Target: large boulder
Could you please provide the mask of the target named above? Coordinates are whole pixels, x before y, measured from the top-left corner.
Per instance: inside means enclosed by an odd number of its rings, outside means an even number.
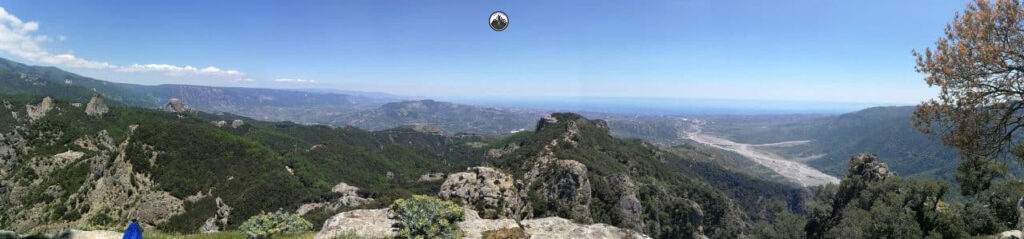
[[[474,239],[483,238],[483,232],[494,231],[505,229],[510,230],[522,230],[517,221],[512,219],[482,219],[476,211],[468,208],[465,211],[465,220],[458,223],[460,229],[465,232],[464,237]]]
[[[517,181],[510,175],[489,167],[473,167],[464,172],[454,173],[449,175],[442,185],[438,196],[443,199],[453,201],[465,205],[482,212],[484,218],[505,218],[520,219],[530,217],[531,210],[527,202],[523,184]]]
[[[1009,231],[1005,231],[998,234],[994,236],[994,238],[999,239],[1024,239],[1024,234],[1022,234],[1022,231],[1018,230],[1011,230]]]
[[[877,160],[877,156],[873,154],[858,154],[850,158],[849,175],[859,176],[863,179],[870,182],[880,182],[894,175],[894,173],[888,169],[888,165]]]
[[[367,210],[356,210],[340,213],[326,220],[321,230],[315,235],[314,239],[329,239],[344,235],[354,235],[361,238],[392,238],[398,235],[398,228],[394,225],[399,223],[391,217],[389,209],[377,209]]]

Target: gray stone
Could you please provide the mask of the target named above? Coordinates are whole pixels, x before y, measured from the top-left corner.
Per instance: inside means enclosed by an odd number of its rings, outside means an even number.
[[[486,218],[507,218],[520,219],[529,217],[530,209],[526,202],[524,187],[511,176],[492,168],[486,167],[473,167],[464,172],[454,173],[448,176],[442,186],[438,196],[443,199],[453,201],[464,205],[473,206],[475,210],[484,212]]]
[[[325,221],[322,229],[315,235],[314,239],[329,239],[340,235],[353,234],[360,237],[369,238],[392,238],[397,236],[398,228],[395,226],[398,222],[392,218],[388,209],[379,209],[365,210],[356,210],[340,213],[332,217]]]

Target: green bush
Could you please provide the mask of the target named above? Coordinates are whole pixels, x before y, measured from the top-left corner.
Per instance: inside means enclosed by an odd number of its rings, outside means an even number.
[[[303,233],[312,229],[312,223],[295,214],[286,213],[278,211],[274,213],[261,213],[250,218],[240,225],[240,230],[251,238],[270,238],[271,236],[283,234],[291,235]]]
[[[448,201],[444,201],[433,197],[418,195],[414,195],[412,198],[396,200],[390,207],[396,216],[402,229],[399,233],[399,238],[461,238],[463,233],[458,227],[457,223],[465,219],[465,213],[463,209],[455,203]]]

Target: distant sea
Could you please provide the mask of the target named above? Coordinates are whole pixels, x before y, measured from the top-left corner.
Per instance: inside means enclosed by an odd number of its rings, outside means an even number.
[[[601,97],[542,97],[520,98],[463,98],[454,97],[438,99],[457,103],[498,107],[563,111],[619,113],[657,115],[753,115],[778,114],[837,114],[846,113],[877,106],[900,106],[908,104],[881,103],[822,102],[816,101],[745,100],[717,99],[691,99],[645,98]]]

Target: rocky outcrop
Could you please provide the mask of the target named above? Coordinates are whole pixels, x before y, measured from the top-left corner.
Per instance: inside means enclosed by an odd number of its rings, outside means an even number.
[[[884,163],[878,161],[877,156],[873,154],[859,154],[851,157],[850,162],[849,174],[859,176],[863,179],[870,182],[881,182],[895,174],[887,168],[889,167]]]
[[[226,227],[230,219],[230,214],[233,208],[228,205],[219,197],[215,198],[216,208],[215,215],[212,217],[207,219],[204,223],[198,230],[203,233],[217,232],[221,229]]]
[[[620,194],[618,201],[615,207],[615,212],[620,218],[623,227],[624,227],[636,230],[643,230],[644,226],[643,217],[644,208],[637,196],[638,192],[638,188],[630,177],[624,173],[610,177],[608,181],[613,187],[614,190]]]
[[[583,164],[573,160],[562,160],[554,158],[550,156],[542,156],[536,162],[533,168],[526,174],[527,188],[533,189],[540,199],[547,201],[552,201],[557,202],[555,210],[560,210],[569,211],[569,215],[572,219],[587,222],[591,221],[590,214],[590,204],[592,193],[591,183],[587,175],[587,167]]]
[[[236,128],[240,127],[244,125],[244,121],[236,119],[232,121],[231,126],[232,128]]]
[[[495,169],[487,167],[473,167],[464,172],[450,174],[442,185],[438,197],[473,207],[483,213],[484,218],[506,218],[521,219],[530,217],[531,209],[527,203],[525,190],[523,183],[516,180],[511,176]]]
[[[579,224],[563,218],[555,217],[517,221],[512,219],[486,219],[480,218],[477,212],[471,209],[466,209],[466,216],[464,221],[458,223],[461,230],[465,232],[464,238],[483,238],[484,232],[506,229],[515,230],[522,230],[530,238],[572,238],[589,239],[636,238],[640,239],[649,237],[641,233],[604,224]],[[323,227],[313,239],[327,239],[342,235],[354,235],[361,238],[391,238],[397,235],[398,229],[397,222],[387,209],[364,210],[347,211],[337,214],[326,221]]]
[[[85,113],[90,116],[101,116],[109,111],[109,107],[107,106],[103,97],[99,95],[94,95],[90,100],[86,106]]]
[[[998,239],[1024,239],[1024,233],[1021,232],[1023,231],[1017,230],[1011,230],[1009,231],[1005,231],[998,234],[993,237],[993,238]]]
[[[340,213],[332,217],[325,221],[323,227],[314,237],[314,239],[329,239],[337,237],[341,235],[354,235],[360,238],[392,238],[397,236],[398,228],[395,226],[398,222],[392,218],[389,209],[375,209],[371,210],[356,210]]]
[[[54,103],[52,97],[46,96],[48,97],[44,97],[40,103],[36,105],[26,104],[26,112],[29,117],[34,120],[44,117],[50,110],[54,109]]]
[[[351,186],[343,182],[336,184],[332,189],[332,192],[337,193],[338,198],[330,201],[324,202],[309,203],[301,205],[297,210],[297,214],[302,215],[314,210],[322,208],[333,211],[341,209],[344,207],[357,207],[370,202],[374,199],[370,198],[365,198],[359,194],[359,187]]]
[[[165,111],[170,112],[184,112],[189,111],[189,107],[180,100],[181,99],[176,98],[172,98],[161,108]]]
[[[106,131],[84,136],[72,141],[76,148],[48,156],[38,154],[33,148],[27,146],[27,141],[20,129],[0,135],[0,213],[0,218],[9,222],[4,227],[27,233],[50,232],[63,228],[72,228],[93,224],[90,220],[94,218],[108,218],[118,222],[137,217],[141,223],[152,225],[159,224],[174,216],[184,212],[184,201],[156,188],[149,175],[137,172],[127,158],[129,151],[150,157],[151,165],[155,165],[155,157],[161,153],[132,140],[136,128],[132,126],[126,130],[120,143],[116,143]],[[60,172],[64,179],[78,181],[82,184],[44,184],[44,179],[51,177]],[[52,132],[36,132],[35,136],[45,140],[50,135],[60,135],[59,128]],[[33,191],[45,193],[47,200],[30,200]],[[32,178],[19,177],[17,172],[30,172],[36,175]]]

